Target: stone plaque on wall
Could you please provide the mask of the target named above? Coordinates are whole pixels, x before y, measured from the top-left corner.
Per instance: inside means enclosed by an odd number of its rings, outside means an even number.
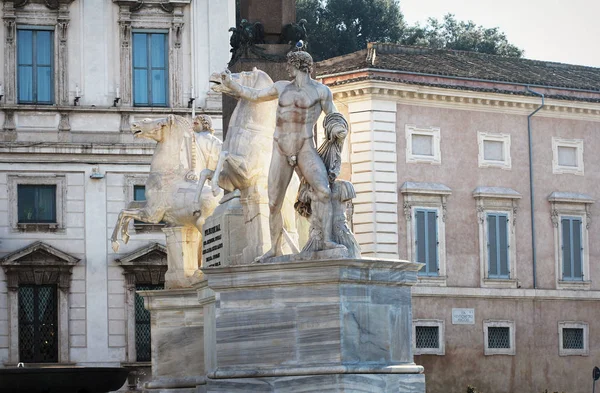
[[[475,322],[475,316],[474,309],[470,308],[452,308],[452,324],[458,324],[473,325]]]

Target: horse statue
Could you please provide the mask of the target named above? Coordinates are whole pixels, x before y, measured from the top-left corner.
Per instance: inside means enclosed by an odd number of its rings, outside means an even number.
[[[216,191],[219,187],[228,191],[239,190],[241,195],[240,199],[246,224],[246,233],[247,245],[243,252],[242,260],[246,263],[251,263],[270,248],[270,240],[268,226],[269,210],[268,206],[267,183],[273,145],[277,101],[254,102],[239,98],[233,91],[222,85],[220,73],[213,73],[210,79],[212,91],[227,94],[239,100],[232,114],[216,169],[211,181],[212,190]],[[284,225],[284,236],[291,251],[297,252],[298,248],[297,240],[296,217],[294,209],[295,195],[300,180],[295,175],[291,182],[296,186],[289,187],[283,207]],[[254,67],[253,71],[231,74],[232,78],[242,85],[259,89],[272,85],[273,81],[266,73]]]
[[[181,116],[170,115],[165,118],[153,119],[146,119],[130,124],[134,137],[156,140],[157,144],[151,163],[150,172],[145,191],[146,202],[132,202],[128,208],[121,211],[111,237],[113,251],[117,252],[119,248],[118,236],[119,232],[124,243],[129,241],[128,226],[132,219],[153,224],[164,222],[169,226],[182,226],[195,227],[199,232],[201,246],[202,227],[206,218],[211,215],[218,204],[219,196],[213,194],[211,187],[199,181],[199,174],[206,168],[216,170],[216,160],[211,160],[220,153],[221,142],[209,133],[201,136],[193,132],[191,124]]]

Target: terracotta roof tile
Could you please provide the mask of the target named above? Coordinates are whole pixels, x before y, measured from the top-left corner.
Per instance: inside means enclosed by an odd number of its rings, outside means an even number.
[[[368,68],[374,70],[389,70],[463,78],[471,78],[489,81],[497,81],[541,86],[600,91],[600,68],[582,66],[518,58],[514,58],[471,52],[448,50],[440,50],[421,47],[412,47],[394,44],[385,44],[371,43],[368,48],[351,54],[322,61],[317,64],[317,75],[322,76]]]

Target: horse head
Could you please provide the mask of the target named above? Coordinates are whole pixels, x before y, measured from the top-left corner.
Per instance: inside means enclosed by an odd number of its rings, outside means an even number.
[[[155,140],[157,142],[161,142],[165,139],[165,134],[174,123],[175,125],[175,116],[170,115],[165,118],[151,119],[147,118],[142,120],[131,123],[131,130],[136,138],[143,138]]]
[[[274,83],[267,73],[254,67],[252,71],[248,71],[230,74],[232,79],[241,85],[260,89],[261,88],[266,87]],[[211,85],[211,89],[216,92],[228,94],[226,95],[237,96],[233,91],[222,84],[221,73],[212,73],[209,80]]]

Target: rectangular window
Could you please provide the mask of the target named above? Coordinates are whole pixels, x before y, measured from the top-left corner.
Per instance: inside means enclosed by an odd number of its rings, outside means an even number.
[[[511,169],[511,157],[510,153],[511,145],[511,139],[510,134],[482,132],[478,132],[478,136],[479,152],[478,157],[479,167],[484,168],[492,168]]]
[[[151,361],[151,325],[150,312],[145,309],[143,297],[136,293],[135,296],[135,329],[136,361],[141,362],[147,362]],[[136,291],[141,290],[159,290],[164,289],[164,285],[156,285],[143,284],[139,285],[136,285]]]
[[[510,349],[510,327],[488,327],[488,348],[493,349]]]
[[[515,342],[515,325],[514,321],[498,321],[486,320],[483,321],[484,333],[484,355],[516,355]]]
[[[41,363],[58,362],[57,298],[56,291],[56,286],[50,285],[25,285],[18,288],[19,330],[19,362],[30,363]]]
[[[56,185],[28,185],[20,184],[17,186],[18,202],[18,223],[56,223]]]
[[[426,264],[419,272],[420,275],[431,276],[438,276],[438,244],[437,221],[437,210],[427,209],[415,209],[416,231],[415,243],[416,247],[416,262]]]
[[[488,240],[487,244],[488,250],[488,278],[510,278],[509,264],[508,213],[487,213],[487,228]]]
[[[439,348],[439,326],[415,326],[416,342],[416,348],[423,349],[435,349]]]
[[[582,219],[579,217],[562,217],[561,220],[562,242],[562,256],[563,280],[583,280],[582,257],[583,253],[582,238]]]
[[[588,343],[589,327],[587,322],[578,322],[562,321],[558,323],[559,337],[559,356],[589,356],[589,351]]]
[[[17,29],[17,81],[18,103],[25,104],[53,104],[53,31],[40,29]]]
[[[146,200],[145,193],[145,186],[143,185],[134,185],[134,201],[144,201]]]
[[[584,175],[583,144],[583,139],[566,139],[554,137],[552,138],[553,158],[553,174],[569,174]]]
[[[564,349],[584,349],[584,328],[563,328],[563,340],[562,344]]]
[[[133,81],[134,105],[139,106],[167,106],[168,78],[168,57],[167,42],[168,34],[160,32],[133,32]]]
[[[420,163],[441,164],[441,152],[440,147],[441,133],[440,128],[434,127],[419,127],[412,125],[405,125],[406,153],[406,163]]]

